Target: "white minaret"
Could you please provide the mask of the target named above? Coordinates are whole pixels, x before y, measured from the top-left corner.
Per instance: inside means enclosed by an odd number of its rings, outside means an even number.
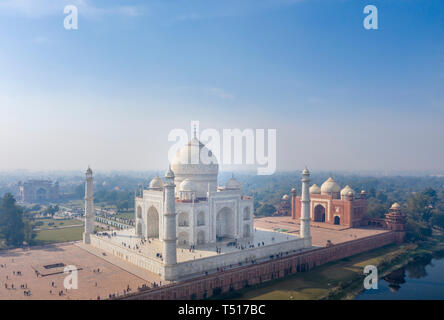
[[[173,269],[171,267],[177,263],[176,240],[177,242],[176,225],[175,194],[174,173],[169,166],[169,170],[166,172],[165,177],[166,182],[164,185],[165,199],[163,216],[164,216],[163,248],[163,256],[165,267],[165,280],[174,280],[175,277],[173,273]]]
[[[310,198],[309,191],[310,173],[306,167],[302,172],[302,184],[301,207],[300,231],[300,237],[309,240],[309,245],[311,246],[310,222]]]
[[[85,188],[85,230],[83,236],[83,242],[86,244],[90,244],[90,237],[94,230],[94,209],[93,186],[93,173],[89,166],[85,173],[86,177]]]

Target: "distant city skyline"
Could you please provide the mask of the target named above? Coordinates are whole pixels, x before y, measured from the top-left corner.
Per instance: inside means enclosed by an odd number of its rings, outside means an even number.
[[[444,89],[444,3],[440,1],[401,1],[303,0],[185,1],[61,0],[5,0],[0,3],[0,137],[0,172],[18,169],[39,170],[84,170],[89,164],[96,171],[122,170],[127,171],[163,170],[168,162],[169,132],[177,127],[189,130],[191,120],[199,120],[201,129],[277,129],[277,171],[297,170],[307,166],[313,171],[444,172],[444,166]],[[79,30],[68,31],[63,28],[63,9],[68,3],[79,7]],[[365,16],[363,9],[368,3],[378,7],[379,30],[365,30],[362,23]],[[247,167],[233,167],[237,171]]]

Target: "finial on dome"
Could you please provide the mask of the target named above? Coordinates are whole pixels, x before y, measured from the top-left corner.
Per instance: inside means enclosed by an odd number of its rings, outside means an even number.
[[[169,166],[168,170],[165,175],[165,178],[174,178],[174,174],[172,170],[171,169],[171,164],[169,164]]]

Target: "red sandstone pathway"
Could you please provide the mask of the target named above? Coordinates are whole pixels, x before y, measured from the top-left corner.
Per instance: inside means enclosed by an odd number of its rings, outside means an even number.
[[[126,262],[121,260],[120,267],[94,255],[72,243],[44,246],[27,250],[20,249],[5,251],[0,251],[0,299],[20,299],[24,300],[39,299],[97,299],[100,295],[101,299],[108,298],[109,294],[116,293],[121,295],[128,285],[134,293],[141,284],[148,284],[147,280],[121,268]],[[45,270],[44,265],[56,264],[61,263],[83,269],[78,271],[78,289],[68,290],[63,296],[59,296],[59,291],[64,289],[63,282],[67,274],[62,273],[40,277],[36,276],[35,269]],[[24,290],[31,290],[31,296],[24,295]],[[20,285],[27,285],[27,289],[21,289]],[[22,275],[13,274],[20,270]],[[128,266],[130,271],[134,266]],[[100,268],[100,272],[93,271]],[[52,287],[52,282],[56,284]]]
[[[313,246],[324,247],[326,246],[327,240],[329,240],[334,244],[336,244],[353,240],[378,234],[387,232],[387,230],[380,229],[360,228],[351,228],[339,225],[333,225],[317,222],[311,222],[311,227],[310,229],[312,237],[312,242]],[[298,234],[300,227],[299,221],[291,218],[292,217],[265,217],[263,218],[256,218],[254,221],[254,227],[263,229],[272,230],[277,228],[287,230],[286,232],[293,234]]]

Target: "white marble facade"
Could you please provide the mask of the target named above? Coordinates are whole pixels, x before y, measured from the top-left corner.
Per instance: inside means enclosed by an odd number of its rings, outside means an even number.
[[[218,174],[218,165],[216,159],[208,149],[194,137],[190,142],[179,150],[171,164],[171,168],[174,173],[175,195],[177,242],[178,247],[185,247],[212,244],[223,241],[237,240],[241,242],[251,240],[253,233],[253,198],[242,196],[241,184],[233,177],[227,181],[226,185],[222,187],[218,186],[217,180]],[[164,221],[163,217],[164,207],[164,182],[160,177],[156,177],[150,182],[148,190],[142,190],[135,198],[136,234],[142,237],[164,239]]]

